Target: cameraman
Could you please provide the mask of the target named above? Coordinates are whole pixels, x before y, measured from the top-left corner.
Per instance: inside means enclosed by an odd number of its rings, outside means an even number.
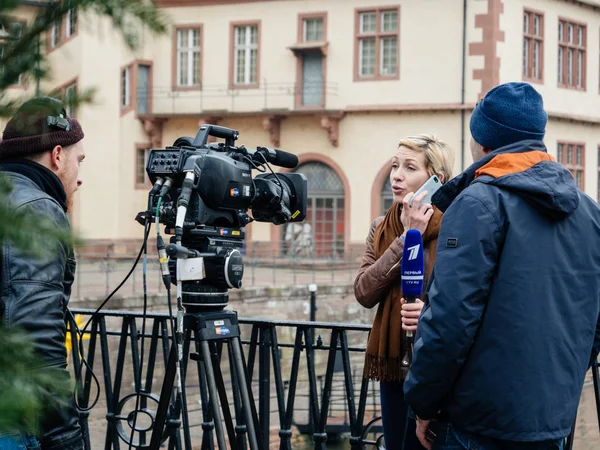
[[[42,219],[48,221],[58,229],[71,230],[67,214],[75,192],[82,183],[79,173],[80,165],[85,156],[82,141],[84,134],[76,119],[68,117],[61,102],[48,96],[27,101],[7,123],[0,146],[0,171],[11,181],[13,189],[6,200],[15,212],[28,208]],[[43,257],[35,257],[17,248],[10,242],[4,241],[1,248],[0,313],[3,327],[20,327],[32,336],[36,353],[41,357],[40,367],[56,367],[64,370],[64,376],[68,377],[65,341],[66,331],[65,317],[76,266],[72,245],[61,242],[47,242],[51,251]],[[61,411],[43,411],[41,424],[42,432],[37,438],[43,450],[79,450],[84,448],[77,410],[72,402]],[[39,449],[35,437],[17,430],[0,430],[0,448],[21,449]]]

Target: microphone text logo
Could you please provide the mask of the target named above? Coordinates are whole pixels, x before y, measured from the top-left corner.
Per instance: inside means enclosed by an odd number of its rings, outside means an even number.
[[[417,244],[417,245],[410,247],[407,248],[408,252],[409,250],[408,261],[413,260],[417,258],[420,245],[421,244]]]

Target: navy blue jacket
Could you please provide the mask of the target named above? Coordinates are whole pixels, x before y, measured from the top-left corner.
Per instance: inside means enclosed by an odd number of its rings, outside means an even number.
[[[429,419],[442,417],[463,431],[501,439],[519,441],[537,441],[562,438],[568,435],[574,422],[586,372],[600,350],[600,209],[597,203],[578,189],[569,171],[549,158],[542,141],[525,141],[493,151],[441,188],[432,201],[445,212],[440,230],[435,267],[428,289],[429,301],[422,313],[418,327],[412,367],[403,387],[407,401],[419,417]]]

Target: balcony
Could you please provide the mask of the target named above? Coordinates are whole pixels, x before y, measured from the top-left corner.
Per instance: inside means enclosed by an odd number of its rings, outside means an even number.
[[[324,111],[338,94],[338,84],[333,82],[300,85],[294,82],[272,82],[263,78],[258,88],[233,87],[228,84],[210,85],[202,85],[200,89],[194,90],[174,90],[172,86],[153,86],[149,92],[144,88],[137,88],[137,96],[138,114],[143,115],[148,111],[153,117],[164,117],[206,114],[250,114],[260,112],[281,112]]]

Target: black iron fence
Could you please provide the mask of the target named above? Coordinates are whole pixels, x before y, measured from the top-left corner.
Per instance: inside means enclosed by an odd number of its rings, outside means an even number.
[[[269,448],[269,442],[278,441],[282,448],[326,448],[324,443],[344,434],[349,434],[353,449],[375,444],[376,434],[381,432],[378,385],[361,379],[365,346],[370,326],[355,324],[240,319],[249,382],[258,413],[258,435],[264,449]],[[105,442],[104,449],[128,448],[128,442],[147,449],[151,434],[151,423],[155,414],[171,346],[170,317],[165,314],[147,314],[144,333],[141,313],[117,311],[104,311],[93,317],[85,333],[82,347],[87,368],[83,368],[79,403],[88,449],[93,448],[100,442]],[[203,364],[186,361],[184,390],[187,415],[181,423],[173,416],[174,410],[170,410],[167,426],[181,431],[169,435],[169,448],[198,448],[186,445],[202,441],[202,448],[214,448],[215,426],[207,401],[207,387],[202,376]],[[224,383],[231,404],[239,411],[234,375],[228,376],[232,364],[225,358],[222,362]],[[80,328],[90,318],[91,310],[72,310]],[[74,372],[80,372],[82,364],[78,352],[72,351],[71,367]],[[244,430],[243,419],[237,417],[236,434]],[[135,409],[139,411],[135,431],[131,432]],[[193,342],[189,342],[183,353],[194,352]],[[310,436],[309,444],[303,443],[302,435]],[[136,409],[137,391],[143,392]],[[76,348],[75,335],[71,334],[71,345]],[[74,318],[70,319],[69,329],[73,329]],[[218,346],[219,360],[222,349]]]
[[[257,436],[263,450],[274,444],[280,449],[303,448],[332,448],[329,444],[341,435],[347,436],[352,449],[377,448],[381,434],[380,410],[378,384],[362,379],[365,346],[371,326],[361,324],[249,319],[239,319],[244,359],[253,407],[255,411]],[[91,317],[92,310],[74,310],[69,322],[69,330],[90,320],[81,342],[85,364],[80,380],[78,397],[87,448],[121,449],[126,448],[148,448],[171,347],[171,320],[168,314],[149,313],[144,320],[141,313],[124,311],[104,311]],[[215,416],[210,408],[204,363],[199,355],[199,343],[187,335],[183,354],[192,356],[184,359],[183,404],[178,404],[175,397],[167,395],[171,401],[163,437],[170,449],[215,448]],[[227,393],[223,400],[233,406],[235,427],[230,427],[239,448],[246,448],[247,425],[241,412],[241,401],[232,357],[224,358],[223,345],[216,343],[212,349],[214,359],[222,367],[223,379],[217,379]],[[597,362],[592,368],[591,383],[594,387],[598,424],[600,428],[600,366]],[[70,366],[74,372],[82,371],[82,361],[77,350],[76,335],[71,332],[69,342],[72,346]],[[567,449],[573,446],[572,434],[567,441]]]

